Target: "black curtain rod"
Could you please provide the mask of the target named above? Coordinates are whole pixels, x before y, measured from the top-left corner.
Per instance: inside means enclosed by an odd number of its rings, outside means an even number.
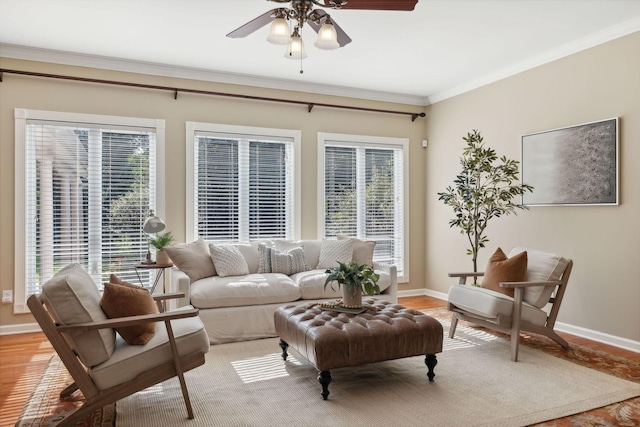
[[[174,93],[174,98],[176,100],[179,92],[189,93],[254,100],[302,105],[306,105],[309,114],[315,106],[333,108],[390,114],[409,115],[413,123],[418,117],[425,117],[425,112],[414,113],[398,111],[340,105],[310,102],[246,95],[182,88],[117,81],[86,78],[71,76],[6,69],[0,69],[0,82],[3,82],[3,73],[23,75],[37,77],[67,80],[83,82],[150,89],[159,90],[170,91]]]

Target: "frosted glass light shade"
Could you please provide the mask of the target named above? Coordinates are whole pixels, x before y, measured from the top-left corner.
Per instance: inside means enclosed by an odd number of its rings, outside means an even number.
[[[317,48],[325,50],[332,50],[336,49],[340,47],[337,38],[337,33],[333,24],[328,22],[324,23],[318,32],[318,38],[314,44]]]
[[[287,52],[285,53],[285,57],[291,59],[303,59],[307,57],[302,38],[298,35],[291,35],[291,41],[287,48]]]
[[[291,39],[289,32],[289,26],[287,22],[284,18],[277,18],[273,20],[270,28],[270,32],[267,38],[267,41],[273,44],[284,45],[290,43]]]

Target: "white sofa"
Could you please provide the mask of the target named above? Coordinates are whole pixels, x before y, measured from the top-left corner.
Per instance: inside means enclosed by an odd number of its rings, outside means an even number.
[[[178,253],[179,245],[168,250],[174,264],[171,271],[170,288],[171,292],[185,292],[185,297],[179,300],[178,306],[190,305],[200,309],[199,314],[212,344],[249,340],[276,336],[273,315],[277,308],[284,305],[309,303],[336,299],[342,297],[342,289],[324,289],[326,264],[327,252],[322,253],[331,240],[303,240],[295,242],[279,240],[268,242],[267,246],[286,253],[293,248],[302,248],[308,270],[289,275],[278,273],[262,273],[261,254],[258,243],[215,246],[236,246],[247,264],[248,274],[221,276],[217,273],[204,277],[207,273],[194,274],[193,270],[207,264],[207,254],[202,252],[208,247],[210,256],[212,249],[208,242],[200,240],[183,246],[191,246],[191,250],[197,247],[197,255],[189,250]],[[377,297],[397,303],[397,271],[395,266],[372,262],[373,244],[356,239],[342,239],[352,241],[351,259],[360,263],[366,259],[380,276],[379,283],[381,294]],[[215,270],[216,263],[208,256]],[[324,264],[319,266],[322,259]]]

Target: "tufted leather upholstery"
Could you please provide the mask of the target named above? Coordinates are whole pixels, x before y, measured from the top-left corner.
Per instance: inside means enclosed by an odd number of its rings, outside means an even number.
[[[323,309],[314,304],[281,307],[274,313],[275,329],[278,336],[308,360],[320,371],[328,371],[332,369],[419,355],[433,354],[442,352],[443,338],[443,327],[438,321],[418,311],[382,300],[372,299],[364,299],[364,303],[371,305],[369,310],[359,315],[347,314]]]

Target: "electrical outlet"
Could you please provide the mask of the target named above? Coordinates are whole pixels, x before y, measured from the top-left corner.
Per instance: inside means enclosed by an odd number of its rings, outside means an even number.
[[[12,303],[13,301],[13,291],[11,290],[3,290],[2,293],[2,303]]]

